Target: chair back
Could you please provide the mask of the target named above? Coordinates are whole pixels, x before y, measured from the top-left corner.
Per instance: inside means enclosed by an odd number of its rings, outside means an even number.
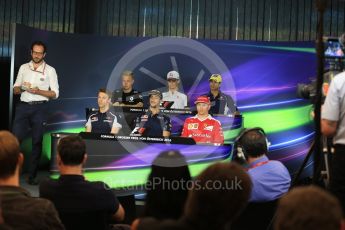
[[[106,213],[102,211],[59,211],[59,215],[62,222],[67,230],[83,229],[84,230],[93,229],[105,230],[109,229],[109,215]]]
[[[265,230],[268,229],[272,229],[272,225],[271,223],[274,217],[276,211],[278,200],[272,200],[274,201],[262,202],[252,202],[248,204],[248,205],[232,225],[232,229],[238,230],[243,229],[261,229]]]

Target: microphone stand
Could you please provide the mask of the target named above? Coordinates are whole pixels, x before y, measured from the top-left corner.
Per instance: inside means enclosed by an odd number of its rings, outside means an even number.
[[[315,133],[314,140],[311,145],[305,158],[297,173],[292,182],[292,187],[296,185],[310,157],[314,152],[313,159],[314,163],[312,184],[318,184],[321,174],[322,163],[321,158],[322,158],[321,125],[321,116],[322,94],[322,90],[324,70],[324,55],[323,32],[323,21],[324,12],[326,9],[328,0],[315,0],[316,7],[318,12],[317,37],[316,45],[317,55],[317,75],[316,96],[314,102],[314,115]]]
[[[321,171],[319,170],[321,167],[322,148],[321,135],[321,115],[322,95],[322,91],[324,68],[324,55],[323,32],[323,21],[324,13],[327,7],[328,0],[316,0],[316,7],[318,11],[318,15],[317,36],[317,79],[316,98],[314,106],[314,110],[315,118],[314,116],[315,132],[315,141],[314,139],[315,147],[314,156],[313,185],[319,182]]]

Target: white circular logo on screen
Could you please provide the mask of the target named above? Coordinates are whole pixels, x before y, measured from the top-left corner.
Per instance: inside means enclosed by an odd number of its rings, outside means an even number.
[[[176,57],[175,58],[176,53],[184,55],[200,63],[202,67],[199,71],[193,78],[194,80],[188,94],[195,94],[197,87],[207,71],[211,73],[220,73],[224,79],[222,85],[224,86],[232,92],[235,92],[235,86],[229,69],[222,60],[215,52],[205,45],[195,40],[182,37],[156,37],[142,42],[132,48],[118,61],[109,78],[107,85],[107,89],[110,91],[117,89],[121,83],[121,78],[118,77],[121,73],[127,70],[138,70],[146,76],[148,81],[156,81],[162,83],[164,87],[156,89],[161,91],[166,90],[166,76],[160,76],[156,74],[154,69],[149,69],[145,66],[141,66],[143,62],[157,55],[164,54],[169,54],[171,63],[166,63],[167,66],[172,66],[175,71],[179,72]],[[121,145],[129,152],[142,161],[147,163],[147,165],[151,165],[153,159],[152,155],[158,155],[162,150],[158,145],[156,146],[149,143],[141,141],[120,141]],[[182,152],[195,152],[195,147],[191,145],[184,148]],[[200,158],[204,158],[211,154],[210,152],[201,153]],[[180,83],[180,88],[183,88],[183,76]],[[150,90],[143,92],[143,95],[147,95]],[[129,129],[128,124],[121,124],[128,129]],[[147,154],[143,154],[143,148],[147,153]],[[231,95],[234,99],[236,101],[235,95]],[[170,149],[174,149],[173,143]],[[132,96],[129,100],[133,100]],[[147,156],[149,153],[150,157]]]

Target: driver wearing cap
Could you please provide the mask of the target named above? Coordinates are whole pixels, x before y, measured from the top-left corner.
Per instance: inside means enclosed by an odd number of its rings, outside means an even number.
[[[169,71],[167,75],[168,88],[168,92],[163,92],[163,102],[173,102],[172,106],[170,107],[173,109],[183,109],[187,107],[187,96],[184,94],[178,91],[179,90],[180,78],[179,73],[176,71]]]
[[[156,90],[151,90],[149,93],[149,106],[148,111],[139,115],[135,120],[135,127],[131,134],[143,136],[160,136],[169,137],[171,130],[171,121],[169,117],[160,111],[160,104],[162,99],[162,95],[160,91]]]
[[[222,81],[222,76],[219,74],[212,74],[209,79],[210,88],[210,92],[206,95],[210,98],[211,104],[210,113],[213,114],[224,114],[224,115],[236,113],[237,112],[237,108],[235,103],[232,97],[224,93],[220,90],[220,88]]]
[[[199,96],[195,102],[197,108],[197,112],[196,116],[188,118],[185,120],[181,137],[190,137],[194,139],[198,143],[203,143],[224,144],[224,138],[221,123],[210,115],[209,116],[210,104],[210,99],[206,96]]]

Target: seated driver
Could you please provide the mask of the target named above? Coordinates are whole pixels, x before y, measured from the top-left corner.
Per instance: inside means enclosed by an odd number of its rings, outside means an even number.
[[[100,110],[90,115],[85,126],[86,128],[85,132],[102,133],[106,133],[117,134],[122,127],[122,125],[117,121],[117,117],[114,113],[110,111],[111,95],[112,94],[105,89],[101,89],[98,91],[98,95],[97,102]]]
[[[171,121],[169,117],[163,113],[160,109],[160,104],[162,100],[162,95],[160,91],[156,90],[151,90],[149,93],[149,106],[148,111],[141,114],[135,119],[135,127],[131,134],[143,136],[147,136],[152,137],[156,136],[162,137],[160,136],[168,137],[170,136],[171,128]]]
[[[197,109],[197,114],[193,117],[187,118],[184,123],[183,130],[181,136],[184,137],[190,137],[194,139],[196,143],[201,143],[224,144],[224,137],[221,125],[221,123],[210,115],[209,112],[211,105],[209,97],[205,96],[199,96],[195,102]]]

